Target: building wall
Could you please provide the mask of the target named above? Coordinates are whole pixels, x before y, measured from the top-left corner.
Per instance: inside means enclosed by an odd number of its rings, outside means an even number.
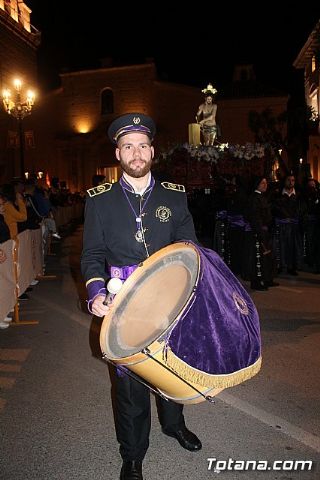
[[[156,120],[157,132],[155,142],[156,154],[174,145],[188,142],[188,125],[195,122],[195,115],[204,98],[201,89],[157,81],[154,63],[147,63],[142,65],[103,68],[79,72],[65,73],[61,75],[61,88],[44,95],[39,91],[32,114],[23,120],[24,131],[29,132],[34,141],[27,145],[24,151],[25,170],[34,173],[39,171],[48,172],[50,177],[57,177],[73,190],[79,190],[90,186],[92,175],[104,169],[118,164],[114,154],[114,147],[107,138],[106,130],[114,118],[124,113],[137,111],[151,115]],[[29,23],[30,10],[24,9],[25,24],[21,21],[22,17],[10,14],[0,1],[0,88],[8,87],[13,78],[19,75],[31,86],[36,85],[37,71],[36,54],[40,38],[38,32],[33,32]],[[248,114],[250,110],[262,111],[269,107],[276,114],[286,110],[287,97],[269,97],[250,99],[223,99],[218,97],[217,121],[222,133],[221,142],[242,143],[254,141],[252,133],[248,127]],[[8,131],[13,135],[17,130],[17,121],[0,109],[0,183],[20,174],[19,165],[19,146],[8,148]],[[108,87],[113,93],[114,103],[113,113],[101,115],[101,92]],[[18,7],[16,0],[10,0],[10,5]]]
[[[18,77],[28,82],[28,84],[35,86],[37,83],[37,63],[36,50],[33,45],[26,42],[25,35],[20,34],[14,30],[9,30],[0,21],[0,70],[1,68],[0,85],[1,91],[5,88],[12,87],[12,82],[14,78]],[[27,34],[28,37],[31,34]]]
[[[319,62],[320,47],[317,45],[317,50],[312,57],[306,59],[305,72],[305,97],[307,105],[313,108],[314,113],[319,115],[320,109],[320,60]],[[310,173],[316,180],[320,180],[320,133],[319,135],[320,121],[318,124],[318,132],[313,132],[314,134],[309,136],[309,146],[307,154],[307,161],[310,165]],[[314,70],[312,67],[313,60],[316,62]]]
[[[36,87],[37,83],[37,50],[40,40],[40,33],[35,31],[31,33],[29,23],[23,24],[23,19],[16,15],[14,7],[18,6],[17,2],[12,2],[12,11],[4,5],[0,4],[0,92],[9,87],[13,94],[13,80],[18,77],[25,82],[27,88]],[[13,139],[14,135],[17,131],[17,120],[9,116],[4,110],[1,103],[0,112],[0,182],[11,178],[20,174],[19,165],[19,147],[16,143],[16,148],[8,148],[9,138]],[[24,124],[28,129],[28,119],[26,118]],[[25,4],[21,4],[25,12],[27,12]]]
[[[157,124],[157,134],[155,140],[156,155],[174,145],[188,142],[188,125],[195,122],[195,117],[199,104],[203,102],[203,95],[200,89],[177,84],[157,81],[154,64],[149,64],[76,72],[61,75],[61,88],[43,97],[38,98],[32,116],[28,119],[34,131],[35,147],[26,152],[26,162],[31,171],[48,171],[50,177],[56,177],[66,182],[69,188],[79,190],[90,186],[92,176],[106,167],[111,167],[118,164],[114,154],[114,147],[106,136],[107,129],[113,119],[123,113],[137,111],[151,115]],[[253,134],[248,127],[248,114],[251,109],[260,112],[268,108],[276,115],[286,110],[287,96],[243,99],[218,99],[217,121],[222,132],[219,142],[239,143],[254,142]],[[101,115],[101,92],[106,88],[112,89],[114,101],[114,110],[112,114]]]
[[[61,88],[39,100],[31,119],[34,125],[36,147],[33,155],[37,168],[48,171],[50,176],[56,176],[62,181],[66,181],[70,189],[80,189],[90,186],[92,175],[104,167],[116,164],[113,147],[107,137],[107,129],[113,119],[124,113],[137,111],[154,116],[153,85],[155,77],[155,69],[153,64],[142,65],[114,68],[105,68],[97,70],[70,73],[61,75]],[[101,115],[101,92],[106,88],[112,89],[114,100],[113,114]]]
[[[250,129],[248,123],[248,116],[250,111],[254,111],[261,113],[269,108],[275,117],[282,113],[287,109],[287,96],[279,96],[277,97],[270,97],[248,98],[221,100],[218,104],[218,122],[220,126],[222,136],[220,141],[223,143],[240,144],[244,144],[248,142],[255,143],[254,134]]]
[[[177,84],[155,81],[154,86],[155,112],[155,118],[157,122],[157,133],[155,146],[161,149],[166,149],[171,145],[188,142],[188,123],[195,123],[195,115],[202,100],[202,94],[195,88]]]
[[[200,89],[180,85],[161,82],[155,82],[154,88],[155,93],[156,116],[158,123],[158,129],[157,142],[162,148],[166,148],[168,144],[183,143],[188,141],[188,125],[195,122],[195,116],[199,106],[205,100]],[[248,115],[251,110],[256,111],[260,113],[267,109],[271,109],[274,115],[278,115],[286,110],[287,106],[287,95],[270,97],[219,99],[219,95],[216,100],[217,108],[216,121],[220,128],[222,136],[217,139],[222,143],[243,144],[247,142],[254,142],[254,136],[248,125]]]
[[[320,29],[320,20],[318,20],[317,24],[309,36],[305,44],[301,49],[293,64],[295,68],[304,70],[304,76],[305,82],[304,84],[306,104],[313,108],[313,112],[318,116],[318,121],[311,129],[309,135],[309,142],[307,154],[307,162],[310,166],[310,173],[316,180],[320,180],[320,102],[320,47],[319,43]]]

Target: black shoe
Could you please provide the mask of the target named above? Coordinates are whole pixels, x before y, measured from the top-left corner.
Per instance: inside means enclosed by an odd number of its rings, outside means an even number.
[[[25,293],[21,294],[18,298],[20,300],[28,300],[31,298]]]
[[[272,281],[270,282],[266,282],[267,287],[276,287],[280,285],[279,283]]]
[[[190,451],[196,451],[201,450],[202,446],[201,442],[195,434],[190,431],[184,426],[180,429],[172,432],[164,430],[163,429],[163,433],[171,437],[176,438],[182,447]]]
[[[123,461],[123,464],[121,470],[120,476],[120,480],[143,480],[142,471],[142,461],[132,460],[125,460],[127,461]]]
[[[260,291],[264,291],[268,290],[268,289],[267,285],[261,282],[262,283],[251,283],[251,289]]]

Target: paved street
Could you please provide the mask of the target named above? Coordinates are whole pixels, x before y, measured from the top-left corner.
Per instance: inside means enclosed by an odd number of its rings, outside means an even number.
[[[42,279],[30,294],[30,300],[21,305],[21,320],[38,320],[38,325],[18,325],[0,331],[0,480],[118,480],[121,463],[113,425],[108,366],[100,357],[98,341],[101,321],[85,312],[85,292],[79,269],[82,231],[79,226],[74,232],[52,247],[58,255],[48,257],[46,273],[57,278]],[[213,405],[206,402],[184,407],[188,427],[198,434],[203,443],[203,449],[195,454],[183,450],[174,439],[164,436],[161,432],[153,399],[153,422],[148,453],[144,463],[145,480],[192,480],[197,479],[238,480],[288,480],[295,479],[320,480],[320,276],[300,272],[298,277],[291,278],[283,276],[278,279],[281,285],[266,292],[251,292],[260,314],[263,343],[263,364],[261,372],[254,378],[236,387],[224,390]],[[261,466],[259,471],[243,471],[233,469],[229,459],[256,461]],[[289,471],[295,460],[312,460],[314,465],[311,471]],[[276,464],[277,470],[272,470],[274,460],[287,461],[283,466]],[[212,469],[208,470],[208,458],[212,458]]]

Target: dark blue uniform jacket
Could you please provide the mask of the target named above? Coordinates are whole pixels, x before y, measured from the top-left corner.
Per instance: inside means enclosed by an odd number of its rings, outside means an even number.
[[[135,194],[129,186],[125,195],[119,183],[102,185],[88,190],[89,195],[86,200],[83,245],[81,264],[82,273],[87,284],[97,281],[104,281],[109,278],[108,265],[123,267],[137,264],[163,247],[180,240],[190,240],[198,244],[195,232],[192,217],[188,209],[186,195],[183,186],[165,182],[159,183],[157,180],[151,193],[149,188],[142,196]],[[138,242],[135,237],[137,230],[136,215],[139,216],[140,210],[146,245]]]

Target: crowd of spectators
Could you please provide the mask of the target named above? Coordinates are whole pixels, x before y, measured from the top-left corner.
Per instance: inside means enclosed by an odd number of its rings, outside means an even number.
[[[78,202],[83,203],[83,196],[79,193],[71,193],[68,189],[60,188],[58,185],[47,188],[37,183],[36,179],[30,179],[23,181],[18,179],[6,184],[0,185],[0,264],[6,260],[1,245],[9,239],[17,240],[19,234],[26,230],[34,230],[41,229],[43,248],[43,256],[45,257],[49,250],[52,238],[57,241],[61,240],[61,236],[58,230],[55,219],[57,211],[61,207],[71,206]],[[0,319],[0,328],[6,328],[12,319],[9,316],[4,319]],[[24,293],[18,297],[18,301],[28,299],[28,295]],[[33,284],[35,285],[38,281],[34,279]]]
[[[316,274],[320,274],[320,192],[319,183],[312,178],[307,178],[302,182],[297,183],[294,175],[289,174],[280,182],[269,182],[265,176],[247,178],[234,176],[216,177],[213,188],[207,189],[194,189],[188,193],[189,207],[194,219],[196,230],[200,241],[205,240],[206,246],[214,249],[224,260],[234,273],[250,283],[251,288],[255,290],[265,290],[280,285],[273,279],[281,274],[296,276],[301,269],[306,268]],[[52,238],[59,241],[61,237],[55,222],[55,214],[59,208],[84,202],[84,194],[71,192],[56,185],[46,188],[32,179],[23,182],[18,180],[0,186],[0,264],[5,260],[1,248],[1,244],[10,239],[16,239],[19,233],[27,229],[33,230],[41,228],[44,254],[48,253],[48,246]],[[95,175],[92,180],[94,186],[105,182],[105,177]],[[0,327],[4,329],[11,318],[0,319]]]

